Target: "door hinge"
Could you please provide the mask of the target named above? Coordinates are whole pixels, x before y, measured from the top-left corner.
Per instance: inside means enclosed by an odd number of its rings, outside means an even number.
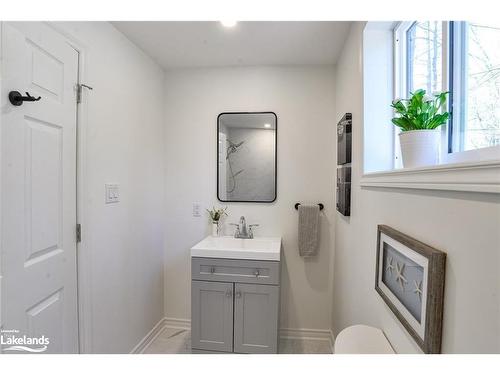
[[[83,88],[86,88],[90,90],[93,90],[93,88],[87,85],[83,84],[77,84],[76,96],[76,100],[78,104],[81,103],[82,97],[82,92]]]
[[[77,104],[81,103],[82,88],[80,84],[77,84],[76,89],[76,100]]]
[[[81,242],[81,224],[76,224],[76,242],[79,243]]]

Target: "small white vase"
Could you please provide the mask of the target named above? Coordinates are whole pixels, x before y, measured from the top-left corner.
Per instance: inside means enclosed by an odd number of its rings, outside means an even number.
[[[218,237],[219,235],[219,223],[217,222],[212,222],[212,236],[214,237]]]
[[[441,132],[438,128],[433,130],[422,130],[404,131],[399,134],[403,164],[404,168],[411,168],[436,165],[439,163],[440,139]]]

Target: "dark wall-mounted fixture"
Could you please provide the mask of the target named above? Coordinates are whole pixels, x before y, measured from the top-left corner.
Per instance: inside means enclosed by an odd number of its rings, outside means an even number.
[[[336,206],[338,212],[345,216],[350,216],[350,208],[351,176],[351,167],[343,166],[337,169]]]
[[[324,209],[324,205],[321,203],[318,204],[318,205],[320,209],[320,211]],[[297,211],[298,209],[298,207],[302,204],[298,203],[294,203],[296,204],[294,206]]]
[[[338,164],[337,173],[336,196],[336,207],[338,212],[345,216],[350,216],[351,186],[351,169],[350,164],[352,160],[352,113],[346,113],[344,115],[337,125],[337,166]]]
[[[351,163],[352,147],[352,113],[346,113],[337,125],[337,164],[340,165]]]

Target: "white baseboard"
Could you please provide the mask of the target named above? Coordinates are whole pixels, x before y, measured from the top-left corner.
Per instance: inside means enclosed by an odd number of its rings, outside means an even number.
[[[331,331],[329,330],[313,329],[297,328],[280,328],[280,337],[286,338],[297,339],[323,340],[327,340],[330,341]]]
[[[331,352],[334,353],[335,353],[334,348],[335,341],[335,337],[333,333],[334,332],[330,330],[330,344]]]
[[[295,339],[304,340],[313,340],[328,341],[331,349],[332,353],[334,353],[334,343],[335,339],[332,331],[330,330],[311,329],[295,328],[280,328],[280,337],[283,338]]]
[[[331,330],[312,329],[298,328],[280,328],[280,337],[285,338],[297,339],[306,340],[317,340],[328,341],[333,352],[334,340],[334,336]],[[165,317],[163,320],[164,327],[183,329],[191,329],[191,322],[189,319],[185,319],[171,318]]]
[[[191,328],[191,320],[189,319],[185,319],[171,318],[165,317],[164,320],[164,324],[166,327],[173,328],[185,329],[190,330]]]
[[[150,343],[154,341],[159,334],[163,331],[166,326],[165,321],[166,323],[166,318],[162,318],[147,334],[131,351],[130,354],[139,354],[143,353],[145,349],[149,346]]]

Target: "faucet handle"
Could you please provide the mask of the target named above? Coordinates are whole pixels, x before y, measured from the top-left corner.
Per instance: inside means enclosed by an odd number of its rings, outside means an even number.
[[[256,227],[260,226],[258,225],[260,224],[250,224],[249,226],[248,224],[249,232],[248,230],[249,234],[249,238],[253,238],[253,229],[251,228]]]
[[[234,236],[236,237],[239,236],[240,230],[240,225],[236,223],[228,223],[231,225],[237,227],[235,228],[235,232]]]

